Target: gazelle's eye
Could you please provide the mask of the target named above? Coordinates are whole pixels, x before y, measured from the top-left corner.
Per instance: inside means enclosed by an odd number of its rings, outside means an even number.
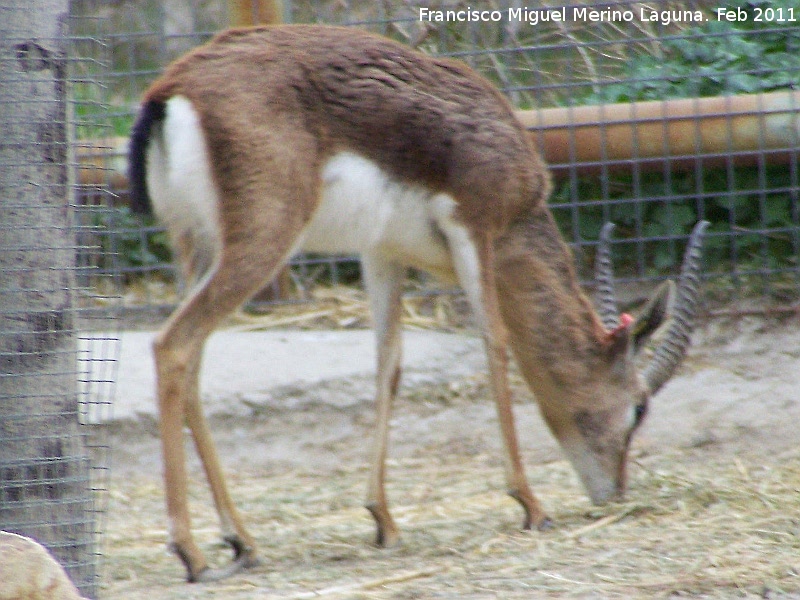
[[[634,409],[634,427],[638,426],[644,418],[647,412],[647,403],[643,401],[643,403],[636,405]]]

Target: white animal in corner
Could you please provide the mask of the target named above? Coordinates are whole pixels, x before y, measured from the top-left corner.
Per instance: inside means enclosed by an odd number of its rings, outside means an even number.
[[[0,531],[0,600],[85,600],[71,581],[64,569],[46,549],[33,539],[12,533]]]

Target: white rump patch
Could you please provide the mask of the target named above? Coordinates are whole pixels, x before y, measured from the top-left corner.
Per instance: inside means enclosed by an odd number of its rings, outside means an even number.
[[[176,96],[166,101],[166,114],[160,134],[155,129],[147,151],[147,182],[156,215],[178,236],[192,231],[194,240],[206,246],[199,251],[210,252],[216,256],[220,247],[219,198],[213,180],[205,138],[197,113],[189,100],[181,96]]]

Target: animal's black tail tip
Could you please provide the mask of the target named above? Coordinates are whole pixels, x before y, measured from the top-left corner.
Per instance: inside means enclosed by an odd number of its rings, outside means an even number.
[[[165,102],[149,100],[142,104],[131,131],[128,158],[128,171],[130,194],[130,208],[133,213],[145,215],[152,214],[152,205],[147,186],[147,169],[146,158],[147,148],[150,141],[154,125],[163,120],[165,115]]]

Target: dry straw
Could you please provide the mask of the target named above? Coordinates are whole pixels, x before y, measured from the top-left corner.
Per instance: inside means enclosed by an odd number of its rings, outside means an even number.
[[[587,503],[563,460],[528,469],[533,485],[547,506],[557,526],[548,532],[519,532],[517,506],[502,494],[502,479],[496,456],[457,456],[443,452],[390,464],[390,492],[404,537],[401,546],[383,551],[372,546],[373,524],[360,505],[365,477],[364,468],[345,468],[332,473],[312,470],[283,472],[231,473],[231,485],[262,550],[263,566],[217,585],[184,586],[179,562],[164,552],[165,535],[160,483],[149,474],[114,482],[117,517],[110,519],[107,545],[106,596],[138,599],[206,598],[508,598],[557,597],[561,598],[744,597],[790,598],[800,594],[800,450],[769,457],[735,458],[704,446],[640,458],[633,467],[632,487],[627,502],[596,509]],[[217,561],[228,560],[228,551],[217,541],[218,529],[199,471],[191,494],[197,535],[206,551]]]
[[[361,506],[366,478],[366,468],[343,465],[334,471],[310,464],[303,470],[264,466],[244,471],[229,465],[228,474],[234,496],[259,544],[263,565],[221,583],[186,586],[179,561],[164,551],[166,541],[162,489],[157,469],[117,477],[111,487],[115,500],[106,542],[105,597],[135,600],[201,598],[251,599],[260,598],[310,599],[507,598],[800,598],[800,449],[771,455],[750,447],[738,453],[712,443],[636,458],[631,466],[631,487],[626,501],[597,509],[589,504],[566,461],[528,466],[530,481],[554,520],[555,528],[545,532],[522,532],[517,529],[521,518],[517,504],[504,495],[500,457],[471,449],[460,454],[453,446],[427,447],[416,457],[389,463],[389,492],[403,536],[401,546],[386,550],[373,546],[373,522]],[[240,314],[233,326],[245,330],[278,327],[367,327],[369,309],[362,293],[348,289],[317,289],[312,305],[278,307],[266,315]],[[228,549],[218,541],[218,523],[199,468],[194,467],[191,495],[194,532],[211,560],[222,563],[230,558]],[[432,404],[421,400],[442,397],[448,402],[489,402],[483,378],[473,377],[446,384],[404,390],[402,410],[430,411]],[[457,297],[422,297],[404,301],[404,320],[409,327],[460,326],[462,319]],[[150,451],[157,457],[157,441],[152,439]],[[514,387],[524,387],[515,373]],[[349,443],[363,445],[362,438]]]
[[[266,312],[240,311],[235,320],[234,330],[245,331],[264,330],[274,328],[296,328],[305,329],[328,328],[359,328],[369,326],[370,321],[368,301],[364,292],[356,288],[341,286],[327,287],[317,286],[311,293],[309,299],[300,304],[287,304],[271,305]],[[406,327],[422,329],[446,329],[462,323],[464,318],[459,308],[462,303],[452,295],[427,293],[418,295],[407,295],[403,297],[403,323]]]

